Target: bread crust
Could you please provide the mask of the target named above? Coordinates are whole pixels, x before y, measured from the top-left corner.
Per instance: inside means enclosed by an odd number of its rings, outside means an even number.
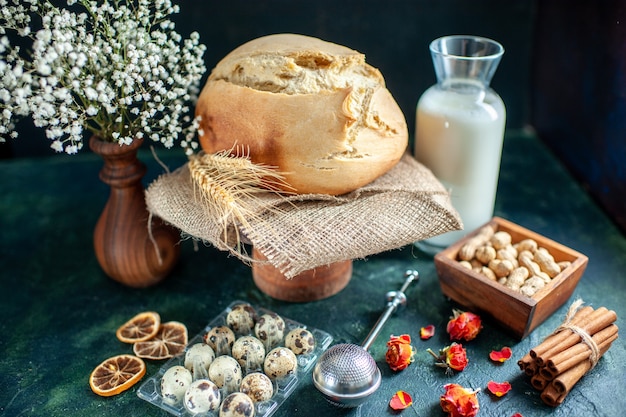
[[[286,182],[298,193],[344,194],[369,183],[392,168],[399,160],[406,149],[408,141],[406,122],[401,110],[386,87],[379,71],[365,63],[363,55],[348,48],[301,35],[283,34],[256,39],[236,49],[218,63],[200,94],[195,114],[201,116],[199,138],[202,149],[209,153],[232,149],[237,145],[247,150],[253,162],[273,166],[284,174]],[[295,73],[299,77],[297,81],[285,77],[284,72]]]

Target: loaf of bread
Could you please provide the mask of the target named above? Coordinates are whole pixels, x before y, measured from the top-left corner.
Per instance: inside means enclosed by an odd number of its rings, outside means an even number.
[[[196,115],[201,115],[199,137],[201,148],[208,153],[244,147],[253,162],[275,167],[283,173],[292,190],[300,194],[313,193],[340,195],[357,189],[379,177],[393,167],[404,153],[408,143],[408,130],[403,113],[386,87],[380,71],[366,63],[364,55],[346,47],[306,36],[293,34],[276,34],[255,39],[235,49],[220,61],[211,72],[197,103]]]

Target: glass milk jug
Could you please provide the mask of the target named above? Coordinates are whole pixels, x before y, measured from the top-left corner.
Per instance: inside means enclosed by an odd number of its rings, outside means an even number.
[[[416,159],[429,168],[438,179],[450,191],[452,204],[459,213],[464,224],[464,230],[450,232],[416,243],[419,248],[428,253],[434,254],[490,220],[493,214],[501,157],[506,115],[503,100],[488,86],[504,52],[502,45],[490,39],[472,36],[446,36],[435,40],[429,45],[438,83],[424,92],[417,105],[414,155]]]

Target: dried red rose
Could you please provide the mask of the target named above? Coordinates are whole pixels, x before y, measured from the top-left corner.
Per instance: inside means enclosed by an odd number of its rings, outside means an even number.
[[[464,370],[468,363],[466,351],[461,344],[453,343],[439,351],[439,355],[435,354],[431,349],[426,349],[436,360],[435,366],[445,367],[447,372],[452,370],[459,371]]]
[[[448,414],[448,417],[472,417],[476,416],[479,410],[479,403],[476,395],[477,391],[473,391],[456,384],[444,384],[445,393],[440,398],[440,403],[442,410]]]
[[[482,322],[479,316],[470,312],[464,312],[457,310],[453,310],[454,315],[453,316],[448,323],[446,329],[450,336],[450,340],[460,340],[469,341],[474,339],[478,334],[482,328]]]
[[[444,349],[445,359],[446,364],[452,369],[458,371],[464,370],[468,363],[466,351],[461,344],[454,343]]]
[[[487,385],[488,390],[493,394],[498,397],[500,397],[507,394],[511,389],[511,385],[509,382],[505,382],[499,383],[493,381],[489,381]]]
[[[399,336],[390,335],[390,339],[387,343],[387,350],[385,358],[387,363],[393,371],[399,371],[405,369],[413,361],[414,353],[413,348],[411,345],[411,337],[407,334]]]
[[[403,410],[412,405],[413,401],[411,396],[407,392],[403,391],[397,391],[395,395],[391,399],[389,405],[393,410]]]
[[[434,336],[435,332],[435,326],[431,324],[424,327],[421,327],[420,332],[420,339],[425,340],[429,339]]]
[[[512,352],[511,348],[507,347],[503,347],[500,351],[491,351],[489,355],[490,359],[495,362],[504,362],[511,358],[512,356]]]

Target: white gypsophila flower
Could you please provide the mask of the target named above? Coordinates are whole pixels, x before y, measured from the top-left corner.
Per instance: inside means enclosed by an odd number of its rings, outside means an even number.
[[[188,154],[198,147],[194,137],[199,124],[189,115],[192,104],[198,97],[200,80],[206,71],[202,57],[205,50],[196,31],[184,40],[169,17],[180,9],[169,0],[105,0],[98,2],[86,0],[67,0],[68,6],[82,6],[82,13],[55,6],[47,0],[0,0],[0,36],[8,31],[32,40],[29,60],[22,59],[18,46],[12,46],[5,35],[0,38],[0,119],[3,135],[8,132],[13,133],[15,117],[31,116],[36,126],[44,128],[57,152],[75,153],[82,148],[84,131],[88,131],[104,139],[127,145],[135,138],[149,138],[171,148],[177,140]],[[31,28],[34,16],[41,19]]]

